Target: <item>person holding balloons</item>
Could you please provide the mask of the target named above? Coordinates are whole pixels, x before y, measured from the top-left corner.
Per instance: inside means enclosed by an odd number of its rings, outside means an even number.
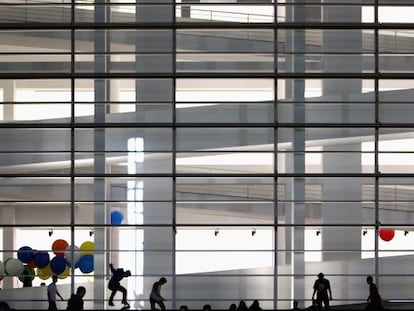
[[[57,310],[56,299],[56,295],[60,297],[63,302],[64,299],[59,292],[56,285],[58,279],[57,275],[53,275],[52,278],[52,283],[49,284],[47,289],[47,293],[48,301],[49,305],[48,310],[52,311]]]

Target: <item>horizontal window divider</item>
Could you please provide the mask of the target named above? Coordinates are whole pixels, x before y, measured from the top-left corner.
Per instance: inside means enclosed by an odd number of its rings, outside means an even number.
[[[20,150],[0,151],[0,154],[55,154],[57,153],[70,154],[73,152],[77,154],[77,155],[81,154],[102,153],[128,153],[132,152],[127,150],[112,150],[110,149],[97,151],[95,150],[75,150],[68,149],[66,150]],[[169,154],[174,152],[171,150],[145,150],[140,152],[149,154],[150,153],[165,153]],[[224,153],[228,152],[233,153],[236,151],[232,151],[210,151],[215,153]],[[253,151],[256,153],[265,152],[263,151]],[[82,160],[76,158],[73,160]],[[187,152],[196,153],[191,151]],[[246,152],[245,150],[240,152]],[[246,151],[249,152],[254,152],[252,151]],[[265,151],[267,153],[270,151]]]
[[[24,80],[57,79],[183,79],[187,78],[214,79],[374,79],[405,80],[414,78],[414,73],[409,72],[379,73],[362,73],[358,72],[352,73],[345,72],[325,73],[303,73],[265,72],[206,72],[202,73],[198,72],[179,72],[173,73],[165,72],[150,72],[146,73],[126,72],[121,73],[107,72],[92,72],[88,73],[82,72],[77,72],[73,73],[69,71],[65,72],[44,72],[40,73],[28,72],[0,72],[0,79],[14,80],[26,79]]]
[[[373,123],[319,123],[285,123],[278,122],[250,123],[190,123],[186,122],[178,123],[174,122],[146,123],[130,122],[118,123],[114,122],[106,123],[99,122],[95,123],[83,122],[75,122],[71,123],[69,121],[66,123],[50,123],[28,122],[22,123],[18,122],[14,123],[0,123],[0,128],[41,128],[47,129],[50,128],[57,128],[68,129],[77,128],[82,129],[86,128],[90,129],[99,128],[169,128],[240,128],[270,128],[274,127],[283,128],[319,128],[323,127],[328,128],[338,128],[342,129],[353,128],[376,128],[376,127],[401,129],[402,128],[414,128],[414,123],[383,123],[379,122]]]
[[[89,101],[41,101],[1,101],[0,104],[11,104],[16,105],[25,104],[23,105],[31,104],[35,105],[36,104],[83,104],[93,105],[114,104],[134,104],[141,105],[146,104],[150,105],[157,104],[168,104],[172,105],[175,103],[172,101],[115,101],[101,101],[97,102]],[[273,104],[275,101],[265,101],[259,102],[253,101],[249,102],[231,101],[221,101],[223,102],[217,101],[212,102],[200,101],[201,102],[194,101],[189,102],[175,102],[181,104],[185,103],[192,104],[198,103],[202,104],[233,103],[241,103],[239,104],[248,103],[246,104],[253,103],[253,104],[260,103],[266,103]],[[75,88],[74,92],[77,93],[77,91]],[[71,90],[68,88],[68,92]]]
[[[283,223],[266,224],[260,223],[255,224],[249,223],[250,224],[243,223],[239,224],[235,223],[233,224],[225,223],[219,224],[221,223],[213,223],[207,224],[201,223],[183,224],[177,223],[176,226],[178,230],[181,227],[204,227],[215,228],[220,227],[218,228],[235,227],[246,227],[250,228],[255,227],[265,227],[269,228],[286,227],[290,228],[291,227],[311,227],[315,228],[315,227],[319,228],[330,227],[341,227],[360,228],[358,227],[364,228],[370,226],[375,226],[375,223],[368,224],[368,223],[364,224],[346,223],[331,224],[327,223],[326,224],[316,223],[305,223],[307,224],[299,223],[289,223],[291,224]]]
[[[389,22],[385,23],[341,22],[307,22],[299,21],[295,22],[285,21],[261,22],[253,23],[215,21],[209,22],[184,22],[182,21],[158,22],[79,22],[56,22],[52,23],[30,22],[16,22],[0,23],[0,30],[19,30],[23,29],[28,30],[48,30],[52,29],[57,30],[66,30],[109,29],[164,29],[168,30],[175,29],[239,29],[267,29],[271,30],[286,29],[357,29],[366,30],[387,29],[410,30],[414,29],[414,23],[409,23]]]
[[[347,55],[368,56],[373,56],[376,54],[374,50],[370,51],[353,52],[347,51],[342,52],[326,51],[319,51],[321,52],[315,51],[292,52],[288,51],[287,52],[283,51],[278,51],[277,54],[280,55],[284,55],[293,56],[297,55],[301,56],[312,55],[320,56],[329,55],[335,55],[342,56]]]
[[[274,277],[274,274],[223,274],[215,272],[213,277]],[[203,274],[190,273],[186,273],[184,274],[176,274],[177,279],[178,278],[192,278],[197,277],[204,278],[206,277],[211,278],[212,276],[207,273]],[[193,301],[202,300],[200,299],[196,299],[192,298],[186,299],[188,298],[183,298],[181,299],[176,299],[178,300]],[[206,300],[219,301],[228,300],[232,300],[230,299],[223,299],[216,298],[212,299],[204,299]],[[270,299],[260,299],[260,301],[267,300],[272,300]],[[257,298],[250,298],[252,300]]]
[[[176,249],[175,251],[178,253],[183,252],[187,252],[185,253],[192,252],[196,252],[194,253],[201,252],[206,252],[206,251],[210,252],[214,252],[218,253],[223,252],[271,252],[276,251],[273,249]]]
[[[401,30],[410,29],[408,30],[414,29],[414,23],[411,24],[407,23],[400,23],[396,22],[392,23],[373,23],[351,22],[324,22],[304,22],[300,21],[294,22],[283,22],[277,21],[275,27],[278,29],[339,29],[337,30],[346,29],[353,29],[351,30],[359,29],[363,30],[388,29],[396,29]]]
[[[17,52],[19,51],[11,52],[0,52],[0,56],[3,55],[27,55],[61,55],[65,56],[76,55],[105,55],[110,56],[115,55],[134,55],[138,56],[145,55],[173,55],[175,51],[155,51],[157,50],[147,52],[135,51],[129,51],[131,52],[123,51],[119,51],[97,52],[92,51],[88,52],[84,52],[78,51],[72,53],[69,49],[67,52],[34,52]],[[235,52],[227,51],[221,52],[208,52],[208,54],[216,54],[220,53],[231,54],[250,54],[254,53],[261,54],[273,54],[273,51],[266,52],[258,51],[247,52],[245,51],[241,52],[233,51]],[[177,54],[205,54],[207,53],[201,52],[177,52]],[[76,60],[75,63],[93,62],[89,61]],[[62,63],[63,61],[58,60],[54,62]],[[124,62],[132,63],[135,61],[125,61]],[[111,61],[117,63],[122,61]]]
[[[360,228],[377,227],[375,226],[398,228],[404,229],[405,228],[410,227],[410,224],[403,224],[399,223],[395,224],[389,223],[383,224],[367,223],[363,224],[345,223],[323,223],[325,224],[317,223],[309,223],[305,224],[295,223],[288,224],[284,223],[276,224],[250,223],[235,223],[231,224],[227,223],[208,223],[210,224],[200,223],[183,224],[159,223],[137,224],[122,224],[118,225],[97,223],[77,223],[55,224],[37,223],[33,224],[25,223],[23,224],[2,224],[1,227],[9,227],[11,228],[16,227],[59,228],[66,228],[73,227],[90,229],[91,227],[96,228],[135,228],[139,229],[144,228],[168,228],[172,230],[187,230],[184,228],[211,228],[212,230],[216,228],[222,229],[227,228],[269,228],[276,229],[279,227],[287,228],[298,227],[306,228],[307,227],[324,229],[325,228],[338,228],[336,227]]]
[[[361,101],[315,101],[311,100],[301,101],[291,101],[279,100],[275,102],[268,101],[270,102],[267,103],[273,104],[275,103],[279,105],[299,104],[310,105],[314,104],[323,105],[342,104],[347,105],[353,104],[364,105],[373,105],[377,103],[375,100],[367,101],[369,100]],[[379,100],[378,102],[380,105],[383,104],[414,104],[414,101],[389,101],[391,100],[383,101]],[[377,92],[381,93],[381,90]]]
[[[348,273],[344,274],[330,273],[325,273],[324,272],[325,276],[336,277],[350,276],[351,277],[365,277],[368,275],[365,273]],[[308,274],[296,273],[298,274],[290,273],[279,273],[278,272],[277,277],[291,277],[295,276],[302,277],[309,277],[316,278],[317,273],[313,274],[307,273]],[[210,277],[212,276],[208,274],[204,274],[190,273],[189,274],[177,275],[177,277]],[[230,277],[237,276],[243,276],[246,274],[220,274],[220,276],[232,276]],[[412,274],[402,274],[405,275],[414,275]],[[395,276],[401,275],[399,274],[395,274]],[[263,274],[258,276],[266,275],[267,274]],[[214,274],[214,276],[218,275],[219,274]]]
[[[115,177],[134,178],[134,177],[141,178],[147,177],[162,178],[182,178],[186,177],[197,178],[223,178],[234,177],[246,179],[247,178],[253,178],[257,177],[266,178],[310,178],[314,177],[327,178],[331,178],[335,177],[342,178],[358,177],[363,178],[372,178],[376,177],[383,178],[399,177],[414,178],[414,173],[383,173],[379,172],[367,173],[255,173],[247,174],[243,172],[239,173],[178,173],[174,174],[170,173],[140,173],[134,174],[122,173],[77,173],[73,174],[65,173],[57,174],[59,173],[29,174],[22,173],[16,174],[9,173],[1,174],[0,172],[0,177],[5,178],[17,178],[21,177],[42,178],[67,178],[71,177],[78,178],[111,178]]]
[[[375,200],[373,197],[371,200],[287,200],[283,199],[279,200],[275,200],[279,203],[299,203],[312,204],[333,203],[353,203],[370,204],[374,204]],[[414,200],[378,200],[379,203],[395,202],[398,203],[407,203],[414,202]],[[374,187],[373,183],[371,186]],[[368,207],[364,207],[362,208],[366,208]],[[308,184],[311,185],[313,184]]]
[[[319,6],[333,7],[337,6],[344,7],[348,6],[353,7],[357,6],[372,7],[376,6],[375,2],[369,3],[361,3],[361,1],[336,3],[332,2],[323,3],[308,1],[310,2],[290,3],[282,2],[274,3],[270,3],[266,1],[248,2],[236,3],[228,1],[224,1],[219,3],[214,3],[214,6],[225,6],[229,5],[236,6],[272,6],[276,5],[281,7],[290,6],[294,7],[299,6],[314,6],[321,7]],[[154,6],[152,5],[161,6],[184,6],[188,5],[195,6],[205,6],[206,3],[193,2],[179,3],[174,4],[172,3],[154,1],[149,3],[138,3],[124,2],[105,3],[83,3],[81,2],[73,4],[77,7],[79,6],[86,7],[92,7],[96,6],[101,7],[138,6],[136,7]],[[5,3],[1,3],[0,7],[5,6],[23,6],[27,7],[46,6],[68,7],[72,7],[71,2],[56,2],[50,1],[48,2],[35,2]],[[412,7],[413,4],[401,1],[401,2],[396,1],[392,3],[379,3],[378,7],[395,6],[405,6]]]
[[[375,0],[369,2],[369,0],[365,2],[359,1],[355,1],[353,2],[352,0],[346,3],[342,2],[343,3],[338,3],[330,2],[324,3],[308,1],[300,3],[287,3],[286,6],[291,6],[289,5],[298,6],[310,5],[323,6],[342,6],[361,7],[359,6],[368,7],[373,7],[377,6]],[[381,1],[377,3],[379,7],[386,6],[404,6],[413,7],[414,5],[411,3],[407,2],[403,2],[404,0],[400,2],[397,0],[391,2],[393,3],[382,2],[380,2],[384,0],[379,0]],[[279,3],[276,5],[281,6],[285,6],[285,3]]]
[[[132,202],[153,203],[170,203],[173,201],[171,200],[141,200],[133,201],[121,200],[123,201],[117,200],[111,200],[103,201],[97,200],[91,201],[93,200],[89,201],[77,201],[73,203],[76,207],[76,205],[82,204],[89,205],[97,203],[101,204],[102,203],[128,203]],[[18,205],[19,203],[24,204],[39,204],[37,205],[43,204],[47,205],[48,204],[64,204],[71,205],[72,203],[71,201],[52,201],[54,200],[48,201],[14,201],[2,200],[1,199],[0,204],[7,204]]]
[[[124,177],[126,178],[141,177],[178,178],[182,177],[203,178],[207,177],[216,178],[236,177],[241,178],[249,178],[260,177],[264,178],[291,177],[303,178],[322,177],[343,177],[341,178],[352,177],[370,178],[379,177],[407,177],[414,178],[414,173],[383,173],[379,172],[375,173],[255,173],[247,174],[243,172],[240,173],[178,173],[174,174],[170,173],[139,173],[135,174],[121,173],[77,173],[73,174],[65,173],[59,174],[55,173],[33,174],[23,174],[25,173],[15,174],[10,173],[4,174],[0,173],[0,177],[6,178],[17,177],[30,177],[35,178],[48,177],[52,178],[56,177],[61,178],[67,178],[71,177],[80,178],[95,178],[93,177],[102,178]],[[99,154],[103,152],[95,152]]]

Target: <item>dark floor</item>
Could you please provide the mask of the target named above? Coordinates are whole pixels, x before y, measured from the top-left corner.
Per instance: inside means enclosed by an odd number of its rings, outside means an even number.
[[[414,301],[412,302],[384,302],[385,311],[390,310],[410,310],[414,311]],[[341,305],[331,306],[331,310],[334,311],[344,311],[365,310],[366,304],[352,304],[348,305]],[[11,309],[9,310],[24,311],[31,311],[33,310]],[[276,311],[291,311],[291,309],[282,309],[284,310],[278,309],[280,310],[273,310]],[[213,311],[218,311],[218,309],[213,309]],[[306,311],[307,310],[306,308],[304,309],[300,309]],[[175,310],[166,310],[169,311],[177,311]],[[132,308],[128,310],[134,310]],[[110,309],[113,310],[117,310],[115,309]],[[104,311],[108,311],[106,310],[101,310]],[[142,310],[145,311],[147,310]]]

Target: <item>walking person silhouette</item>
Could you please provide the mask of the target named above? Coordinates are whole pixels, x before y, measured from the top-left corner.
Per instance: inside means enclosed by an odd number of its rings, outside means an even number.
[[[366,310],[369,311],[379,311],[384,310],[384,305],[383,307],[382,299],[379,293],[378,289],[376,285],[373,281],[373,277],[371,276],[367,276],[366,281],[369,286],[369,295],[367,299],[368,305],[367,303]]]
[[[58,279],[57,275],[53,275],[52,278],[52,282],[48,285],[47,290],[47,296],[49,305],[48,308],[49,311],[54,311],[59,309],[57,309],[56,300],[56,296],[59,296],[62,301],[64,300],[63,298],[57,289],[56,282],[57,284]]]
[[[165,300],[161,295],[161,287],[167,282],[166,278],[162,277],[159,280],[154,283],[150,294],[150,300],[151,310],[156,310],[156,305],[157,303],[160,307],[162,311],[166,309],[165,305],[163,301]]]

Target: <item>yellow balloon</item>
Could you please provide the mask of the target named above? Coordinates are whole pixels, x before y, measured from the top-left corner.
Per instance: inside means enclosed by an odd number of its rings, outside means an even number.
[[[71,269],[70,267],[66,267],[66,269],[60,274],[58,276],[59,279],[64,279],[70,275]]]
[[[82,243],[80,247],[81,255],[81,256],[91,254],[89,255],[93,255],[94,249],[94,243],[91,241],[86,241]]]
[[[47,280],[49,278],[54,274],[50,266],[50,263],[45,266],[46,267],[41,268],[37,268],[37,276],[43,280]]]

